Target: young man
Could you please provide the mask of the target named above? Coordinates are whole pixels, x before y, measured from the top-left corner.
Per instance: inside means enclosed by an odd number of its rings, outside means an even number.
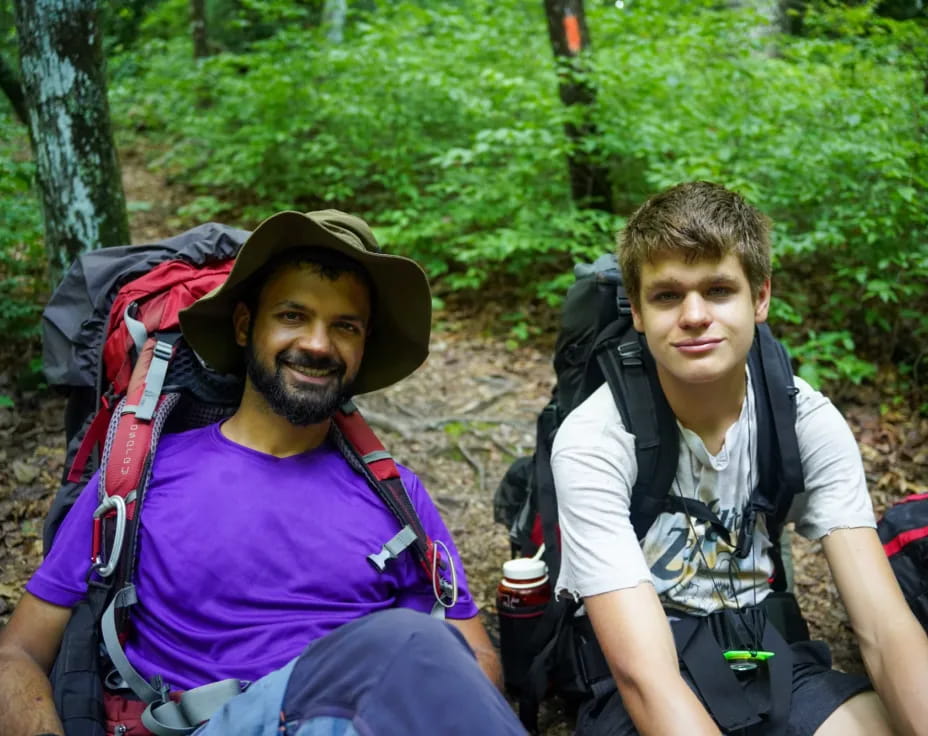
[[[180,316],[186,341],[205,361],[222,372],[244,371],[244,392],[236,413],[224,423],[161,438],[141,519],[132,635],[124,646],[127,660],[145,681],[159,674],[170,689],[183,691],[225,678],[254,682],[243,694],[232,697],[200,731],[205,734],[355,733],[524,733],[494,684],[499,682],[498,661],[478,617],[451,536],[417,477],[401,467],[403,482],[430,538],[445,543],[445,559],[457,570],[456,602],[445,601],[448,625],[429,615],[436,607],[436,592],[409,549],[400,553],[379,573],[368,559],[399,532],[397,520],[333,444],[330,418],[349,396],[388,386],[414,371],[427,356],[430,327],[430,292],[424,272],[411,260],[382,253],[366,223],[355,217],[331,210],[310,213],[282,212],[264,221],[246,241],[226,282]],[[86,593],[92,515],[98,504],[95,476],[69,513],[46,560],[27,585],[27,592],[0,636],[0,722],[4,736],[62,733],[47,677],[74,606]]]
[[[740,523],[751,492],[758,482],[756,416],[747,359],[757,324],[766,320],[772,290],[768,220],[736,194],[709,182],[681,184],[648,200],[629,220],[618,251],[636,329],[644,335],[662,388],[679,428],[679,459],[671,494],[705,503],[725,523],[730,539],[689,513],[662,513],[639,544],[629,518],[630,493],[637,479],[635,438],[625,430],[608,387],[604,385],[567,417],[555,438],[552,459],[564,549],[557,591],[582,600],[618,689],[585,703],[579,715],[577,734],[718,734],[720,720],[732,731],[765,734],[873,734],[890,732],[890,724],[903,733],[928,733],[928,642],[901,595],[877,537],[861,459],[850,430],[830,401],[798,378],[796,427],[806,491],[794,499],[789,517],[803,536],[820,541],[859,642],[870,680],[832,671],[827,647],[821,642],[786,643],[767,621],[760,605],[769,593],[773,566],[764,515],[753,525]],[[755,656],[738,671],[727,665],[723,650],[775,651],[771,659]],[[753,534],[752,552],[741,558],[734,554],[741,534]],[[701,646],[696,667],[690,668],[678,647]],[[694,674],[708,662],[721,677]]]

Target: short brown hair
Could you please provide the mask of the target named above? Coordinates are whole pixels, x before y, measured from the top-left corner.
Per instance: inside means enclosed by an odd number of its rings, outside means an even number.
[[[695,181],[679,184],[651,197],[631,216],[618,241],[618,257],[626,290],[633,305],[640,307],[642,266],[646,262],[653,263],[659,257],[666,254],[681,255],[686,262],[691,263],[701,260],[720,260],[729,254],[737,255],[751,288],[752,298],[756,299],[762,284],[771,276],[770,235],[770,220],[740,196],[720,185],[705,181]]]

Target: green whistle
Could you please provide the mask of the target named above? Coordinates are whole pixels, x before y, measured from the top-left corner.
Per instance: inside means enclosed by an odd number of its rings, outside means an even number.
[[[757,651],[741,650],[728,650],[723,652],[723,656],[727,661],[736,660],[751,660],[764,661],[775,656],[775,652],[761,650]]]

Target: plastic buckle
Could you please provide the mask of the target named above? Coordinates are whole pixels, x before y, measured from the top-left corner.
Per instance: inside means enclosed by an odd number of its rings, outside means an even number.
[[[103,578],[109,577],[114,572],[119,560],[125,536],[127,515],[125,499],[120,496],[114,495],[105,497],[93,514],[95,534],[100,533],[100,526],[99,522],[103,516],[114,509],[116,513],[116,527],[113,542],[113,547],[110,554],[110,559],[104,564],[99,553],[94,557],[92,569]],[[99,550],[99,541],[95,539],[95,548]]]
[[[617,349],[622,365],[638,367],[643,365],[642,357],[642,350],[637,338],[620,344]]]
[[[618,314],[624,316],[631,315],[632,312],[630,302],[627,295],[619,293],[618,292],[616,300]]]

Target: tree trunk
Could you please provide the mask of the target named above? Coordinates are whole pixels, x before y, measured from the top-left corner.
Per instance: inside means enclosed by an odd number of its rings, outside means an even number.
[[[573,150],[567,160],[573,200],[577,205],[611,212],[613,208],[611,188],[608,171],[594,161],[590,154],[584,151],[583,140],[598,133],[592,118],[592,107],[597,92],[590,80],[586,57],[590,50],[591,44],[582,0],[544,0],[549,35],[558,69],[560,97],[565,106],[581,108],[578,121],[565,123],[565,132]]]
[[[43,204],[46,246],[49,259],[49,272],[54,284],[77,255],[88,250],[129,242],[128,222],[117,153],[114,146],[109,114],[96,0],[14,0],[23,83],[37,170],[37,181]]]
[[[334,44],[340,44],[343,40],[345,23],[347,12],[347,0],[325,0],[322,16],[322,23],[326,30],[327,39]]]
[[[0,88],[6,94],[17,117],[23,124],[28,125],[28,112],[26,106],[22,85],[13,67],[8,64],[5,58],[0,57]]]
[[[198,59],[207,57],[211,54],[208,37],[208,30],[206,12],[206,4],[205,0],[191,0],[191,23],[194,58]]]

